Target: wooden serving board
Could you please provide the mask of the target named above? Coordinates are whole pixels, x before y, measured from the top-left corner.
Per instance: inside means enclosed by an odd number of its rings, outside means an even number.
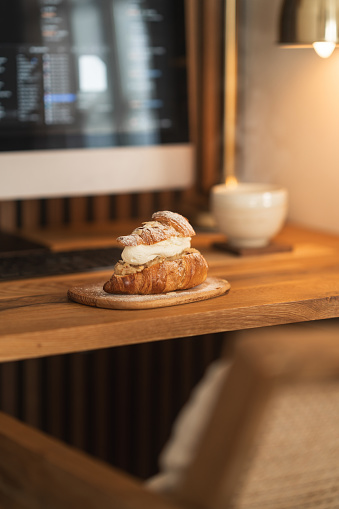
[[[78,303],[90,306],[108,309],[147,309],[171,306],[204,300],[219,296],[228,292],[230,288],[229,282],[222,279],[209,277],[204,282],[195,288],[154,295],[128,295],[108,294],[103,289],[103,283],[89,284],[85,286],[72,287],[68,291],[68,297],[72,300]]]

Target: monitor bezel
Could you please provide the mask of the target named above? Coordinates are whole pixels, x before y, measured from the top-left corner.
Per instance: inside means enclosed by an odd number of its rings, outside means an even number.
[[[9,200],[58,197],[86,195],[112,194],[185,189],[193,185],[194,181],[194,148],[192,143],[157,146],[118,147],[97,149],[77,149],[44,151],[12,152],[0,154],[0,199]]]

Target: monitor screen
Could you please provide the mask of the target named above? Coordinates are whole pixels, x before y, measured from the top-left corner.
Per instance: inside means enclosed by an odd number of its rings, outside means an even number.
[[[187,187],[192,183],[193,173],[192,147],[189,141],[188,119],[187,64],[184,0],[12,0],[0,3],[0,199],[58,196],[85,194],[129,192]]]

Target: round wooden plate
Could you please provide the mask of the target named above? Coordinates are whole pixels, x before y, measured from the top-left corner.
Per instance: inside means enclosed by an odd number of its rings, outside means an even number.
[[[108,309],[147,309],[170,306],[199,301],[222,295],[228,292],[230,288],[230,283],[222,279],[209,277],[204,282],[195,288],[154,295],[126,295],[108,294],[103,289],[103,283],[89,284],[85,286],[72,287],[68,291],[68,297],[72,300],[78,303],[90,306]]]

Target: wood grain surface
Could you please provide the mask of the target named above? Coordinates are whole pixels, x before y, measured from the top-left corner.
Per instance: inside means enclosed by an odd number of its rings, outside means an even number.
[[[2,508],[23,508],[84,509],[131,509],[136,507],[151,509],[178,509],[179,505],[175,505],[146,489],[142,482],[89,456],[14,419],[1,413],[0,418],[0,473],[2,481],[0,487],[0,502]]]
[[[81,286],[73,287],[68,290],[68,297],[72,300],[81,304],[107,309],[124,309],[128,310],[135,309],[153,309],[163,307],[186,304],[216,297],[224,294],[229,291],[230,287],[228,281],[217,278],[207,278],[205,282],[196,287],[185,290],[174,291],[162,294],[148,295],[125,295],[109,294],[103,290],[103,282]]]
[[[0,360],[10,360],[97,349],[108,347],[220,332],[282,324],[339,317],[339,237],[288,225],[278,237],[276,241],[292,245],[293,249],[289,252],[254,256],[240,257],[211,248],[204,244],[201,250],[209,263],[209,276],[228,280],[231,286],[230,294],[181,306],[140,310],[110,310],[84,306],[68,300],[67,292],[70,287],[96,283],[109,277],[112,270],[100,272],[7,282],[0,283]],[[199,244],[199,235],[195,242]]]

